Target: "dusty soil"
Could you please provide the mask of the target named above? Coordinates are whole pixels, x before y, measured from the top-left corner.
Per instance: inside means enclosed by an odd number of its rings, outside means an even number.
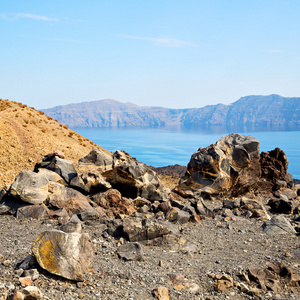
[[[47,116],[42,112],[36,110],[21,103],[0,99],[0,188],[11,183],[21,170],[32,170],[36,162],[41,160],[43,156],[56,150],[63,151],[68,159],[76,161],[88,153],[95,148],[102,148],[60,123]]]
[[[92,267],[84,282],[79,284],[50,274],[40,269],[40,277],[33,283],[44,292],[45,299],[76,299],[84,295],[84,299],[153,299],[151,291],[158,286],[163,286],[168,288],[171,299],[260,299],[259,297],[247,295],[235,287],[224,293],[219,293],[214,290],[215,281],[208,276],[209,273],[221,274],[225,273],[230,275],[235,281],[240,282],[236,274],[250,267],[262,267],[271,261],[281,261],[300,274],[299,237],[287,235],[271,237],[262,232],[262,221],[238,217],[231,221],[221,218],[214,219],[208,218],[202,220],[202,224],[188,224],[178,228],[180,233],[170,238],[169,242],[159,246],[142,246],[144,254],[144,261],[125,262],[117,257],[116,250],[123,241],[113,238],[105,232],[105,226],[95,221],[87,221],[84,226],[84,232],[88,232],[95,244],[95,254]],[[3,292],[15,289],[20,289],[19,274],[15,270],[18,263],[31,253],[31,248],[39,233],[55,227],[57,221],[17,220],[11,216],[0,216],[0,223],[1,236],[0,241],[0,286]],[[276,295],[269,291],[261,291],[261,298],[300,299],[300,288],[294,290],[287,288],[281,293]]]

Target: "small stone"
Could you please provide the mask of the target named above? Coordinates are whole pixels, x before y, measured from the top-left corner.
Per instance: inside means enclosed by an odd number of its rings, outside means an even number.
[[[84,297],[85,297],[83,293],[79,293],[78,296],[79,299],[84,299]]]
[[[28,286],[22,290],[22,292],[25,296],[25,299],[36,300],[41,300],[43,299],[43,295],[42,293],[37,287],[33,286]]]
[[[162,260],[159,261],[159,266],[162,267],[164,267],[164,264]]]
[[[227,280],[218,280],[216,284],[214,286],[215,290],[219,292],[225,292],[229,290],[229,289],[233,287],[233,283]]]
[[[120,258],[126,261],[141,261],[143,258],[143,253],[141,245],[139,243],[133,242],[135,243],[129,243],[122,245],[117,249],[117,253],[119,257]]]
[[[20,283],[23,287],[32,285],[32,281],[31,278],[27,277],[20,277],[19,280]]]
[[[160,300],[167,300],[171,299],[169,297],[168,289],[165,287],[159,287],[153,290],[152,291],[153,296],[157,299]]]
[[[24,300],[24,295],[20,292],[18,291],[14,293],[12,300]],[[0,299],[2,299],[1,297]]]
[[[11,264],[11,260],[5,260],[1,263],[6,267],[7,267]]]
[[[24,277],[28,277],[29,278],[33,281],[39,278],[39,273],[37,269],[32,269],[28,270],[25,270],[24,273]]]
[[[291,257],[291,254],[288,252],[286,252],[284,256],[287,257]]]
[[[199,285],[198,285],[194,283],[193,283],[191,284],[190,285],[190,286],[188,290],[189,292],[194,293],[198,292],[200,288]]]

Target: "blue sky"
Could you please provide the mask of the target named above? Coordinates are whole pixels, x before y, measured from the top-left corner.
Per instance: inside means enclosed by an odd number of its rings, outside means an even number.
[[[283,96],[300,96],[300,0],[209,0],[205,1],[197,0],[94,0],[8,1],[0,0],[0,34],[1,38],[0,59],[0,98],[19,101],[36,108],[45,108],[63,104],[111,98],[119,101],[151,106],[155,105],[175,108],[196,107],[219,103],[231,103],[243,96],[257,94],[279,94]]]

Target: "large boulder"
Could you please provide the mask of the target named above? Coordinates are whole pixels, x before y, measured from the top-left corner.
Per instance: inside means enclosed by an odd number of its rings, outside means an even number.
[[[17,210],[17,214],[16,215],[17,219],[27,219],[31,218],[36,219],[44,219],[48,218],[48,210],[45,204],[41,204],[39,205],[27,205],[23,207],[21,207]]]
[[[10,188],[10,194],[19,199],[27,203],[32,204],[40,204],[44,202],[47,198],[48,194],[48,188],[49,182],[47,178],[34,172],[30,171],[22,171],[15,179]]]
[[[56,209],[60,209],[65,208],[69,214],[71,217],[71,215],[86,211],[94,211],[93,207],[91,206],[87,197],[78,191],[71,188],[66,187],[57,183],[51,182],[49,185],[49,195],[47,201],[48,205],[52,208]]]
[[[246,136],[238,134],[231,134],[221,138],[218,142],[205,148],[201,147],[193,154],[187,167],[187,171],[185,176],[179,185],[175,189],[176,192],[185,197],[192,196],[196,194],[222,195],[235,196],[249,191],[253,185],[257,183],[261,174],[259,158],[259,143],[257,139],[251,136]]]
[[[269,235],[291,234],[296,234],[296,232],[295,230],[288,220],[284,217],[280,215],[278,216],[274,216],[269,220],[263,223],[262,227],[264,232],[265,233]]]
[[[36,257],[37,261],[42,268],[53,274],[55,274],[71,280],[82,281],[84,274],[89,268],[93,255],[93,245],[87,233],[82,234],[77,232],[67,233],[57,230],[52,230],[50,231],[46,231],[40,234],[34,243],[32,250],[35,257]]]
[[[107,152],[105,152],[99,149],[93,149],[89,154],[84,157],[79,159],[79,165],[94,165],[99,167],[103,167],[103,169],[106,169],[111,168],[113,160],[111,154]]]
[[[111,188],[112,187],[110,183],[106,181],[104,177],[100,174],[102,174],[101,170],[100,170],[94,166],[90,165],[83,165],[79,167],[79,169],[78,176],[72,179],[69,185],[79,190],[83,190],[83,192],[88,194],[92,194],[105,191]]]
[[[122,214],[131,215],[135,210],[134,205],[132,201],[126,198],[122,197],[121,193],[117,190],[115,189],[111,189],[107,191],[102,193],[99,193],[93,196],[92,199],[95,203],[105,209],[106,213],[109,215],[113,216],[117,216],[118,214]]]
[[[281,149],[277,148],[274,148],[276,149],[266,152],[262,152],[260,156],[261,172],[261,177],[266,179],[275,183],[277,179],[278,180],[282,180],[287,182],[291,182],[292,180],[292,175],[287,172],[288,166],[288,161],[286,155]]]
[[[162,186],[156,173],[144,164],[138,161],[134,158],[124,151],[116,151],[113,155],[113,163],[112,170],[107,171],[102,174],[106,179],[114,188],[118,190],[126,197],[132,198],[141,197],[145,198],[152,201],[156,200],[161,201],[167,199],[170,193],[170,191]]]
[[[68,185],[72,179],[78,175],[74,165],[74,162],[70,160],[63,159],[56,156],[55,156],[47,167],[47,169],[55,172],[59,175],[65,180]]]
[[[125,219],[123,223],[123,233],[126,239],[130,241],[130,242],[151,240],[168,234],[172,232],[172,231],[168,225],[167,227],[167,222],[161,223],[152,221],[147,219],[143,219],[142,221],[134,221],[129,219]]]

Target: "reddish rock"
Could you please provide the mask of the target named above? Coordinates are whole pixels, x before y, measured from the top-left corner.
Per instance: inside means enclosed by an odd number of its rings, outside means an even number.
[[[20,283],[23,287],[32,285],[33,282],[32,282],[31,278],[27,277],[20,277],[19,280]]]
[[[94,195],[92,198],[93,201],[100,206],[105,209],[105,210],[108,215],[110,214],[114,216],[118,216],[116,215],[121,214],[131,215],[135,210],[134,206],[132,201],[126,198],[122,197],[121,193],[117,190],[113,189],[108,190],[108,191]]]
[[[49,197],[49,204],[53,207],[57,209],[65,208],[69,215],[76,214],[85,211],[89,211],[87,210],[93,211],[93,207],[89,203],[88,198],[81,193],[71,188],[66,187],[55,183],[49,183],[49,191],[51,194]]]
[[[48,154],[44,156],[43,161],[50,161],[56,156],[63,159],[65,158],[65,156],[63,152],[59,150],[57,150],[52,153]]]
[[[266,152],[262,152],[260,156],[261,173],[261,177],[266,179],[275,183],[276,180],[292,181],[292,177],[288,172],[287,174],[288,165],[288,161],[286,155],[281,149],[277,148],[274,149],[274,150]]]

